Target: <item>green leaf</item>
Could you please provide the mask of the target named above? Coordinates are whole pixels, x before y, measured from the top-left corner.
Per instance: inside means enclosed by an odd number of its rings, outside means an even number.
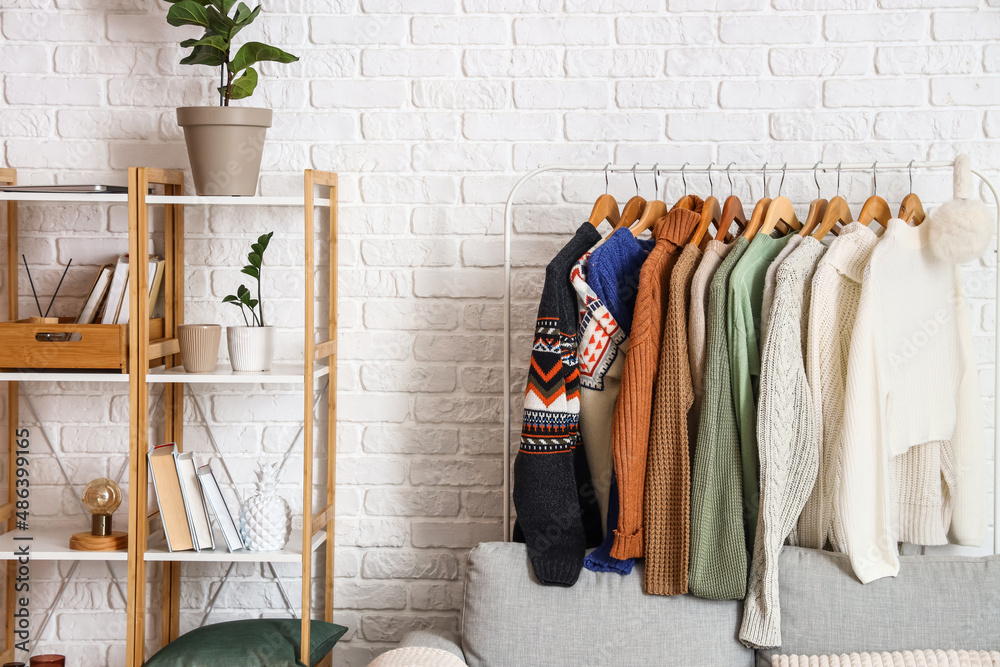
[[[252,251],[259,254],[262,254],[265,248],[258,243],[252,243],[251,246]]]
[[[259,269],[252,266],[247,266],[242,269],[241,272],[242,273],[252,277],[259,280]]]
[[[234,295],[228,295],[223,299],[222,303],[236,303],[238,306],[238,298]]]
[[[272,231],[259,237],[257,242],[261,247],[260,253],[262,256],[264,251],[267,248],[272,237],[274,232]]]
[[[258,304],[259,303],[257,299],[251,299],[247,304],[251,309],[255,308]]]
[[[207,25],[211,31],[222,36],[227,40],[231,40],[234,33],[233,31],[236,26],[235,22],[227,16],[223,14],[214,6],[209,5],[206,9],[206,17]]]
[[[252,13],[248,6],[243,2],[239,2],[234,18],[234,20],[238,25],[244,23],[245,21]]]
[[[237,296],[242,300],[246,296],[250,294],[249,290],[246,286],[241,284],[237,290]]]
[[[262,260],[261,255],[255,252],[251,252],[248,256],[250,263],[253,267],[260,268]]]
[[[205,27],[209,26],[208,16],[205,7],[195,0],[182,0],[172,5],[167,14],[167,22],[172,26],[195,25]]]
[[[247,42],[238,51],[230,63],[230,71],[238,72],[258,62],[267,61],[286,63],[297,61],[298,57],[287,53],[275,47],[258,42]]]
[[[214,34],[208,34],[201,39],[187,40],[181,43],[181,47],[192,47],[203,46],[212,48],[220,51],[224,54],[230,47],[230,42],[220,35]]]
[[[180,64],[189,65],[204,65],[214,67],[218,67],[224,64],[225,53],[208,46],[195,46],[192,52],[180,61]]]
[[[250,96],[256,87],[258,79],[257,72],[251,67],[247,67],[243,74],[236,79],[233,83],[230,99],[242,99]]]

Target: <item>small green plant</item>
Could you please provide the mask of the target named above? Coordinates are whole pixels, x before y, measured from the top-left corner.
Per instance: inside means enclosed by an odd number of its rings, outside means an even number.
[[[251,251],[248,255],[249,264],[243,267],[241,272],[257,280],[257,298],[253,298],[250,290],[243,283],[239,286],[235,295],[228,295],[223,299],[223,303],[231,303],[239,307],[247,326],[265,326],[263,312],[263,307],[261,299],[261,270],[263,263],[263,257],[274,232],[270,232],[259,237],[256,243],[251,244]],[[251,317],[247,318],[247,309]]]
[[[186,65],[202,65],[222,68],[222,85],[218,88],[221,106],[229,106],[230,100],[247,98],[254,92],[258,81],[258,73],[251,65],[264,61],[287,63],[297,61],[298,57],[272,46],[257,42],[244,43],[231,58],[232,39],[243,29],[252,23],[260,13],[260,5],[251,11],[243,1],[237,4],[235,0],[166,0],[173,3],[167,13],[167,22],[173,26],[195,25],[205,28],[205,32],[201,38],[184,40],[179,46],[193,50],[179,62]],[[229,15],[235,4],[234,15]]]

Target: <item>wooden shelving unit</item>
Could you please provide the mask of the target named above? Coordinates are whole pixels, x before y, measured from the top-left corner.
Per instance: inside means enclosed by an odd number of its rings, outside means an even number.
[[[302,661],[309,664],[309,637],[312,602],[312,554],[325,544],[323,619],[332,621],[333,597],[336,406],[337,316],[337,174],[306,169],[302,197],[205,197],[184,195],[182,172],[147,168],[130,168],[128,194],[96,194],[0,193],[0,201],[6,201],[8,258],[8,322],[18,319],[17,207],[19,202],[129,203],[129,255],[144,257],[150,235],[150,208],[162,206],[164,223],[165,303],[163,322],[149,320],[148,274],[130,263],[129,292],[132,325],[128,326],[128,368],[104,370],[38,369],[19,364],[0,373],[0,381],[8,382],[8,502],[0,506],[0,520],[7,528],[0,536],[0,560],[7,560],[7,582],[14,580],[15,536],[31,535],[33,560],[128,562],[126,655],[128,667],[139,667],[145,660],[146,587],[148,563],[160,563],[163,569],[162,639],[165,644],[179,635],[181,563],[189,562],[300,563],[302,576]],[[286,548],[272,553],[228,552],[218,535],[217,550],[169,552],[159,534],[150,534],[149,485],[146,454],[153,443],[149,442],[149,416],[150,385],[163,384],[164,413],[163,438],[183,448],[184,384],[263,384],[301,387],[303,394],[303,527],[294,531]],[[265,373],[235,373],[222,364],[207,374],[188,374],[182,369],[175,328],[184,321],[184,206],[301,207],[304,213],[305,317],[304,363],[278,364]],[[79,552],[68,549],[69,534],[80,529],[35,528],[19,535],[15,530],[15,432],[17,428],[19,382],[96,382],[129,383],[129,547],[127,552]],[[327,485],[323,507],[313,511],[314,429],[313,421],[316,384],[328,377],[327,424]],[[316,209],[328,209],[329,321],[317,331],[314,288]],[[14,588],[7,585],[5,600],[5,640],[0,662],[14,660],[13,631]],[[16,171],[0,168],[0,184],[16,184]]]

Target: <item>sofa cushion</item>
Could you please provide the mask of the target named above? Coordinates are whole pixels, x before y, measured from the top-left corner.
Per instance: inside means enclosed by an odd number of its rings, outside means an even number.
[[[977,558],[944,555],[902,556],[899,575],[863,585],[855,578],[847,555],[785,546],[780,555],[779,575],[782,647],[758,652],[758,667],[770,667],[772,654],[814,655],[911,650],[921,648],[1000,651],[1000,635],[995,631],[1000,625],[1000,555]]]
[[[673,665],[689,667],[748,667],[753,664],[753,653],[736,640],[742,608],[739,602],[702,600],[689,595],[666,597],[643,594],[641,565],[628,576],[583,570],[575,586],[567,588],[542,585],[535,579],[523,543],[483,543],[469,553],[463,624],[463,648],[469,667],[500,667],[510,665],[545,665],[549,667],[578,667],[582,665],[626,665],[633,667]]]

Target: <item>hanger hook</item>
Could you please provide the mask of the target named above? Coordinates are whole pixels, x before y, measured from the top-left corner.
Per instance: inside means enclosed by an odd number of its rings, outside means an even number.
[[[780,197],[787,169],[787,161],[782,168],[782,174],[781,178],[779,182],[778,196]]]
[[[711,162],[708,167],[707,171],[710,183],[710,196],[714,198],[714,180],[712,174],[712,166],[714,166],[714,162]]]
[[[632,169],[633,178],[635,186],[636,196],[640,195],[639,194],[639,187],[636,174],[636,170],[639,162],[635,162]]]
[[[873,196],[877,194],[877,174],[876,169],[877,165],[877,161],[875,161],[872,168],[873,186]]]
[[[653,164],[654,191],[654,198],[657,198],[659,196],[658,173],[658,163]]]
[[[814,174],[814,182],[816,186],[817,190],[817,198],[820,198],[821,190],[820,186],[818,182],[817,169],[821,161],[817,161],[817,162],[814,166],[813,172]]]
[[[909,186],[909,193],[913,193],[913,188],[912,184],[913,180],[912,174],[912,170],[915,160],[911,160],[908,166]]]
[[[687,196],[687,192],[686,171],[685,173],[686,166],[690,163],[686,162],[681,167],[682,182],[683,184],[684,196]]]
[[[763,191],[762,198],[767,198],[767,191],[766,174],[768,162],[764,162],[762,169],[762,183]]]
[[[727,165],[726,171],[727,177],[729,181],[730,187],[730,196],[733,196],[733,183],[730,170],[731,166],[736,162],[732,162]]]
[[[606,184],[605,194],[608,194],[609,186],[609,169],[612,163],[608,162],[605,167],[604,172]]]
[[[837,168],[837,184],[836,195],[839,196],[841,176],[841,172],[842,162],[839,162]]]

